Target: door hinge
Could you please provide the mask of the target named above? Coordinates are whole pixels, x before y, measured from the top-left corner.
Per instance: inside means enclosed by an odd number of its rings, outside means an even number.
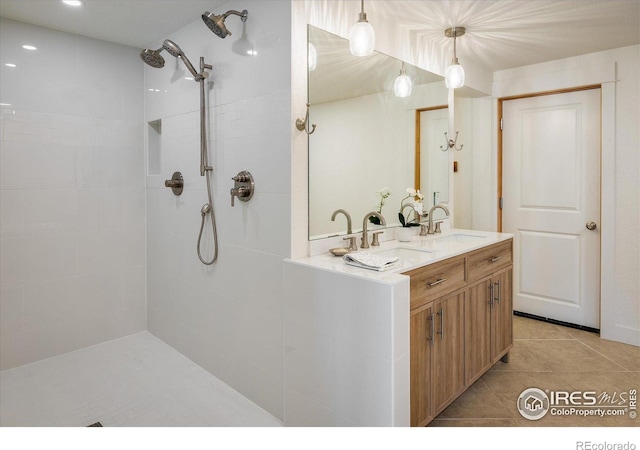
[[[503,118],[500,118],[500,129],[502,132],[503,128]]]
[[[499,209],[501,209],[502,211],[503,207],[503,197],[500,197],[499,200]]]

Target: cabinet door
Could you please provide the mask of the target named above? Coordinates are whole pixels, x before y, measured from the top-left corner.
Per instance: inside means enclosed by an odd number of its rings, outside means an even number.
[[[410,380],[411,426],[425,426],[433,417],[431,398],[431,364],[434,330],[432,307],[421,308],[411,314],[410,321]]]
[[[512,291],[513,287],[512,280],[512,269],[510,269],[495,274],[492,278],[494,285],[494,303],[492,311],[491,333],[492,335],[492,358],[494,363],[501,358],[509,349],[513,342],[513,322]]]
[[[432,363],[432,396],[434,404],[434,414],[439,414],[462,390],[464,386],[464,308],[465,292],[456,293],[434,302],[433,310],[434,326],[435,330]]]
[[[493,362],[491,338],[492,288],[492,278],[485,278],[484,280],[471,286],[468,290],[465,307],[465,381],[467,385],[471,383],[489,369]]]

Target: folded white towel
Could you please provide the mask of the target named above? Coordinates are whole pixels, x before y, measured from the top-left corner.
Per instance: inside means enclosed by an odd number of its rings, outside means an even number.
[[[345,263],[354,266],[372,270],[381,271],[387,270],[397,264],[400,258],[396,257],[383,257],[364,251],[363,252],[349,253],[343,256]]]

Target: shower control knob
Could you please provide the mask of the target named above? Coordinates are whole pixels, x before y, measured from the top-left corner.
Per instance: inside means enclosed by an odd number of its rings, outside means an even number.
[[[247,171],[241,171],[234,177],[232,179],[235,183],[233,189],[232,187],[230,191],[231,199],[231,206],[234,207],[235,205],[235,198],[237,198],[241,201],[246,202],[252,198],[254,191],[255,186],[253,178],[251,174]]]

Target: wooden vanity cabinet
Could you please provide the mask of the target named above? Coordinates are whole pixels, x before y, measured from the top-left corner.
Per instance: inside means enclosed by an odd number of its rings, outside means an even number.
[[[494,364],[501,358],[506,358],[513,342],[512,323],[512,240],[507,240],[481,249],[408,272],[411,279],[410,286],[411,298],[410,328],[411,426],[424,426],[441,412]]]

